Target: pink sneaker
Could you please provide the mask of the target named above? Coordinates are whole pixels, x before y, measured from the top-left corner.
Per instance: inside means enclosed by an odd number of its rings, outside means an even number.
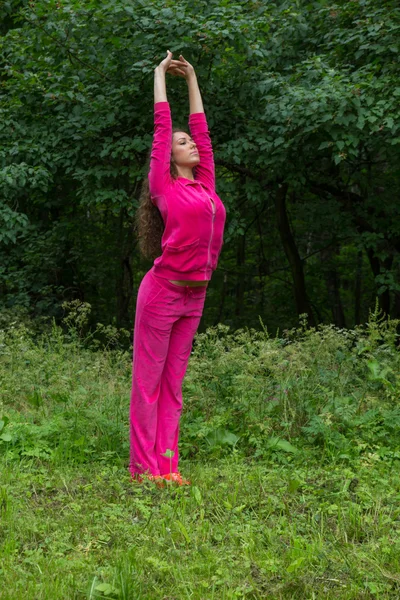
[[[144,475],[144,478],[151,482],[154,482],[157,486],[161,488],[164,487],[164,483],[163,478],[161,475],[157,475],[148,474]]]
[[[162,479],[176,483],[181,486],[186,485],[191,485],[190,481],[183,478],[179,472],[174,472],[176,473],[169,473],[161,476]]]
[[[143,483],[143,481],[148,481],[156,483],[157,487],[161,487],[159,488],[165,487],[164,480],[164,478],[160,475],[154,475],[147,473],[144,473],[140,474],[136,474],[134,478],[133,479],[139,483]]]

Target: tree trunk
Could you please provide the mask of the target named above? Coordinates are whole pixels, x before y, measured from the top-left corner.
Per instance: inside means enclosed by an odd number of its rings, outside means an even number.
[[[124,227],[126,215],[125,209],[121,209],[119,216],[118,239],[118,244],[121,250],[119,261],[119,271],[116,283],[116,301],[117,305],[116,309],[117,325],[119,327],[127,326],[130,321],[129,316],[129,309],[133,292],[133,277],[131,261],[134,243],[133,236],[133,226]]]
[[[345,318],[342,304],[340,295],[339,282],[339,278],[336,269],[333,268],[328,271],[327,278],[328,292],[330,297],[331,303],[331,308],[333,321],[335,325],[341,328],[346,327]]]
[[[286,198],[288,186],[283,184],[277,191],[275,195],[275,205],[278,227],[282,244],[291,269],[293,281],[296,307],[298,315],[307,314],[308,322],[311,326],[315,325],[315,321],[313,313],[306,290],[303,267],[290,226],[286,208]]]
[[[265,296],[265,276],[268,272],[269,268],[268,262],[265,255],[264,249],[264,245],[263,240],[264,238],[259,215],[257,217],[257,228],[259,236],[259,256],[258,263],[259,285],[259,292],[260,296],[259,305],[259,313],[263,314],[264,310]]]
[[[236,260],[238,277],[236,289],[236,299],[235,314],[240,320],[243,316],[244,312],[244,304],[245,282],[245,240],[246,242],[245,234],[239,237],[237,249],[237,262]]]
[[[395,292],[394,304],[393,311],[393,317],[396,319],[400,319],[400,292],[396,291]]]
[[[340,294],[340,278],[336,267],[334,263],[335,255],[339,254],[339,248],[336,246],[330,246],[321,251],[320,256],[322,264],[328,266],[323,270],[326,274],[326,282],[332,317],[333,323],[340,328],[346,327],[345,321],[345,317]]]
[[[382,266],[384,270],[388,270],[391,268],[393,261],[393,256],[388,257],[382,261],[374,254],[371,248],[367,249],[367,254],[375,279],[382,273]],[[378,295],[379,307],[387,318],[390,314],[391,299],[390,296],[390,290],[387,288],[383,293]]]
[[[221,293],[219,307],[218,313],[216,319],[214,323],[214,325],[216,325],[222,321],[222,317],[225,303],[226,293],[228,278],[228,274],[226,271],[223,276],[223,281],[221,289]]]
[[[362,251],[359,251],[357,255],[356,268],[355,290],[354,313],[354,321],[355,325],[359,325],[361,321],[361,306],[362,286],[361,288],[362,280],[362,270],[363,256]]]

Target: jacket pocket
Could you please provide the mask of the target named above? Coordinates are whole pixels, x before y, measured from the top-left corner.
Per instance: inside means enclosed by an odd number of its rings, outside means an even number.
[[[182,273],[194,271],[198,269],[199,259],[199,254],[198,250],[199,244],[199,238],[189,244],[183,245],[178,247],[167,244],[163,250],[161,265],[165,267]]]

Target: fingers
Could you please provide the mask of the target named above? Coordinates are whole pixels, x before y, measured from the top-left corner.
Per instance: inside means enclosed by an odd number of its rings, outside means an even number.
[[[172,60],[170,64],[170,66],[181,71],[183,73],[187,75],[190,65],[187,63],[183,63],[182,61],[178,60]]]
[[[178,70],[184,74],[187,73],[187,69],[188,65],[179,60],[171,60],[170,67]]]
[[[166,70],[168,69],[172,60],[173,53],[169,50],[167,50],[167,56],[161,61],[160,66],[161,66]]]
[[[167,56],[164,60],[165,63],[169,65],[170,64],[172,60],[173,54],[170,50],[167,50]]]
[[[182,77],[186,77],[186,72],[174,66],[170,66],[167,71],[169,74],[174,75],[180,76]]]
[[[167,72],[168,72],[172,75],[177,75],[188,79],[194,71],[192,65],[184,58],[182,54],[180,55],[178,60],[172,58],[172,53],[168,52],[168,57],[163,61],[166,67]]]
[[[187,65],[187,63],[180,60],[172,59],[171,62],[171,64],[182,67],[186,67]]]

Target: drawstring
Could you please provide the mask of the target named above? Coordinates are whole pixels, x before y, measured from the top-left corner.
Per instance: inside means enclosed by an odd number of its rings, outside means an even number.
[[[188,286],[185,286],[185,290],[184,303],[186,305],[189,298],[193,296],[193,292],[192,287]]]

